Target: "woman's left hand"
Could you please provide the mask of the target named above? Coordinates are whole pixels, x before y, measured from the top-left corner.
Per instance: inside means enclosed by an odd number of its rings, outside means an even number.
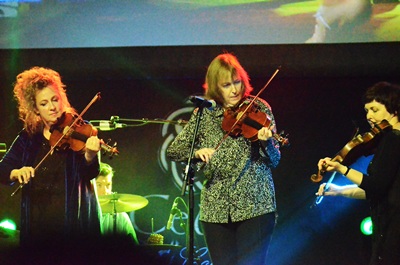
[[[100,149],[100,144],[101,140],[96,136],[92,136],[88,138],[85,145],[86,149],[85,150],[85,157],[87,161],[87,162],[91,162],[96,156],[98,152]]]
[[[273,134],[271,128],[265,127],[261,128],[258,132],[258,139],[262,141],[265,141],[272,137]]]
[[[332,159],[328,157],[326,157],[324,158],[319,160],[318,164],[317,165],[319,170],[321,170],[329,172],[336,171],[342,174],[346,171],[347,167],[336,161],[332,161]]]

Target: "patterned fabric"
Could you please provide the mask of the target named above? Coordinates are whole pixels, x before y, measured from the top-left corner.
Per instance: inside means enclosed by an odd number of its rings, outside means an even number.
[[[271,170],[279,164],[280,154],[278,143],[272,138],[264,142],[252,142],[242,136],[234,137],[229,136],[222,143],[212,157],[210,162],[206,165],[202,162],[197,163],[197,169],[203,168],[205,179],[201,193],[200,216],[200,221],[219,223],[228,223],[229,219],[236,222],[276,211],[275,193]],[[195,145],[195,150],[206,148],[216,148],[225,134],[222,125],[224,110],[220,105],[213,110],[204,109],[201,119]],[[174,161],[185,162],[188,158],[198,113],[195,109],[188,123],[167,149],[167,156]],[[256,99],[255,106],[270,117],[270,125],[275,127],[275,122],[270,105],[262,99]]]

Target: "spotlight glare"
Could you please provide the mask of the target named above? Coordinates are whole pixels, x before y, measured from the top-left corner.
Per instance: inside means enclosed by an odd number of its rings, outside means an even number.
[[[16,226],[15,222],[11,221],[13,220],[7,219],[5,219],[0,222],[0,227],[1,227],[12,230],[16,230]]]
[[[360,225],[361,232],[365,235],[369,236],[370,234],[371,236],[372,232],[373,225],[371,217],[367,217],[363,219]]]

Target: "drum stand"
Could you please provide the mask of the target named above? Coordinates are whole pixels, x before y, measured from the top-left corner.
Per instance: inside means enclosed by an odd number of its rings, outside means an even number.
[[[113,205],[113,210],[112,214],[113,218],[113,236],[116,236],[117,234],[117,214],[116,203],[118,199],[112,199],[111,201]]]

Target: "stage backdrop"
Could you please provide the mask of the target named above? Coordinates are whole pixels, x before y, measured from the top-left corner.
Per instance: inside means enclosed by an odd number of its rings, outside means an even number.
[[[99,131],[99,136],[112,144],[116,142],[121,155],[111,158],[102,154],[102,161],[110,164],[115,170],[114,191],[119,193],[140,195],[150,200],[147,206],[130,214],[140,242],[144,244],[151,233],[158,233],[164,236],[164,244],[180,245],[173,249],[177,254],[176,259],[184,262],[185,252],[179,255],[186,245],[186,234],[177,215],[171,230],[166,229],[167,222],[174,199],[181,196],[182,165],[171,162],[165,156],[166,148],[182,127],[173,123],[151,122],[187,120],[193,107],[186,99],[190,95],[201,93],[207,65],[216,55],[224,50],[234,52],[248,71],[256,93],[263,87],[281,62],[285,62],[281,70],[261,96],[271,104],[279,132],[283,130],[289,134],[290,147],[281,149],[282,155],[281,163],[273,172],[276,188],[279,217],[268,258],[271,264],[354,264],[367,261],[369,253],[369,237],[362,235],[359,227],[362,220],[369,215],[367,202],[336,198],[325,198],[318,207],[312,207],[318,185],[310,181],[310,176],[316,172],[318,158],[335,155],[351,138],[357,126],[365,130],[364,112],[360,97],[365,88],[380,80],[399,82],[397,75],[398,67],[388,59],[379,64],[382,59],[369,52],[366,58],[350,51],[358,47],[341,46],[320,51],[315,46],[263,47],[222,47],[202,47],[135,49],[31,50],[12,50],[2,53],[4,61],[0,86],[0,104],[1,116],[0,143],[6,143],[8,148],[21,127],[17,117],[16,105],[12,97],[12,84],[16,74],[34,65],[40,65],[57,69],[63,76],[71,102],[79,112],[83,110],[97,92],[101,92],[101,100],[95,103],[84,115],[85,119],[94,121],[115,119],[128,126],[109,131]],[[203,177],[201,172],[195,172],[195,239],[196,253],[202,264],[210,264],[198,218],[199,194]],[[11,218],[19,225],[19,197],[9,197],[14,188],[2,186],[0,190],[0,219]],[[189,200],[185,193],[178,205],[182,215],[182,222],[186,224],[188,213],[185,205]],[[390,44],[383,49],[372,47],[377,55],[381,51],[390,52]],[[343,182],[344,178],[338,175],[337,182]],[[399,51],[393,47],[394,54]]]
[[[0,0],[0,48],[56,48],[158,46],[219,45],[297,44],[306,43],[350,43],[400,41],[400,7],[397,0],[357,0],[327,1],[313,0],[309,1],[287,0],[167,0],[162,1],[150,0],[110,0]],[[314,37],[316,25],[318,29]]]

